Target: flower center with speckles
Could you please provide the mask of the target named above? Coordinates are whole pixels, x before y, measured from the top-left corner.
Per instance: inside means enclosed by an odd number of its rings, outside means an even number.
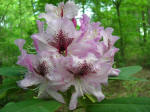
[[[64,34],[62,30],[59,31],[59,32],[55,37],[53,42],[49,42],[49,46],[50,45],[56,48],[60,54],[65,55],[63,56],[67,56],[67,50],[68,46],[72,43],[73,39],[74,38],[69,38]]]
[[[39,75],[44,77],[48,72],[48,68],[46,62],[44,61],[38,65],[37,68],[34,68],[35,73],[37,73]]]
[[[94,71],[92,65],[91,64],[83,63],[84,64],[80,64],[78,68],[73,68],[70,70],[69,68],[67,71],[72,74],[73,74],[75,78],[78,78],[83,77],[91,73],[96,73],[95,69]]]

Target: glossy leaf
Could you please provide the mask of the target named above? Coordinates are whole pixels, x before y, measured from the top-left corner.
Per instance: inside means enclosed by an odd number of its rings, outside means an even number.
[[[21,67],[16,67],[18,66],[14,67],[1,67],[0,70],[0,75],[7,76],[14,76],[24,74],[26,71],[26,69]]]
[[[119,75],[120,76],[114,77],[115,76],[109,77],[109,79],[114,80],[133,80],[146,81],[146,79],[142,79],[134,77],[133,75],[138,72],[142,70],[142,67],[140,66],[131,66],[127,67],[123,67],[118,69],[121,71]]]
[[[31,99],[33,100],[28,100],[20,102],[15,103],[13,102],[8,103],[4,108],[0,110],[0,112],[55,112],[61,105],[61,104],[55,101],[51,101],[37,100]]]
[[[0,86],[0,99],[6,96],[6,95],[9,89],[10,90],[20,88],[18,87],[16,81],[17,83],[17,78],[13,77],[11,78],[4,78],[2,84]]]
[[[150,110],[150,98],[117,98],[119,99],[105,100],[99,103],[93,103],[87,104],[87,107],[86,112],[149,112]]]

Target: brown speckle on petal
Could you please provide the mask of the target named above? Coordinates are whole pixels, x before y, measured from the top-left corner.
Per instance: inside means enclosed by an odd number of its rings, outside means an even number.
[[[48,44],[56,48],[60,54],[67,56],[67,50],[68,46],[72,43],[73,39],[74,38],[69,38],[64,34],[62,30],[61,29],[54,39],[54,41],[53,42],[49,42]]]
[[[38,65],[37,68],[34,68],[34,71],[39,75],[44,77],[48,72],[48,69],[46,61],[44,61]]]
[[[92,65],[91,64],[87,64],[86,62],[84,63],[79,65],[79,67],[71,69],[72,70],[68,69],[69,74],[70,73],[73,74],[75,78],[79,78],[87,75],[91,73],[96,73],[95,69],[94,71]]]

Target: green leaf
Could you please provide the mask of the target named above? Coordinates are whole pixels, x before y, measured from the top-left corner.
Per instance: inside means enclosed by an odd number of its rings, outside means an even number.
[[[15,89],[19,88],[16,83],[17,79],[13,77],[14,78],[5,78],[4,77],[3,82],[0,86],[0,99],[4,98],[6,95],[8,91],[8,90]]]
[[[93,103],[93,104],[91,103],[87,104],[87,109],[86,107],[87,111],[85,112],[149,112],[150,110],[150,98],[116,98],[118,99],[106,100],[105,100],[99,103]]]
[[[5,107],[0,110],[0,112],[55,112],[61,105],[61,104],[55,101],[49,101],[39,100],[31,99],[33,100],[28,100],[20,102],[15,103],[13,102],[8,103]]]
[[[18,88],[16,84],[11,84],[7,85],[2,85],[0,88],[0,99],[6,96],[2,96],[7,93],[8,90],[13,89],[17,89]]]
[[[130,66],[128,67],[123,67],[118,69],[121,71],[119,75],[119,76],[116,77],[112,76],[108,78],[111,80],[133,80],[146,81],[146,79],[142,79],[131,76],[138,72],[142,70],[142,67],[140,66]]]
[[[0,75],[7,76],[14,76],[24,74],[26,71],[26,69],[21,67],[16,66],[14,67],[1,67],[0,70]]]

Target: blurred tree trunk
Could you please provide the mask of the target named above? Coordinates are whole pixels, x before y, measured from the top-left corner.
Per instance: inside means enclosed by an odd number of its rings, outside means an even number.
[[[120,40],[120,50],[122,58],[123,60],[124,58],[124,47],[125,49],[124,42],[124,38],[122,32],[122,25],[120,15],[120,7],[122,0],[113,0],[113,3],[115,7],[117,12],[118,22],[119,26]]]
[[[2,23],[4,23],[5,17],[8,11],[9,5],[10,7],[11,2],[9,2],[6,7],[6,10],[4,12],[0,17],[0,32],[1,34],[1,30],[2,26],[1,28]],[[0,84],[2,84],[3,78],[4,77],[0,76]],[[2,60],[0,60],[0,66],[2,66]],[[2,37],[1,35],[0,37]]]
[[[2,84],[3,78],[4,77],[0,76],[0,84]],[[2,64],[2,63],[1,59],[0,62],[0,68]]]
[[[35,20],[36,18],[35,12],[36,12],[34,8],[35,6],[34,1],[32,0],[31,1],[32,10]]]
[[[146,12],[142,11],[142,19],[143,31],[144,35],[143,36],[143,40],[145,44],[146,42],[147,33],[146,30],[147,30],[146,25],[145,17],[145,13]]]
[[[149,27],[148,32],[148,36],[150,39],[150,7],[148,7],[148,29]]]
[[[85,7],[86,1],[84,0],[82,2],[82,12],[84,15],[85,11]]]
[[[0,18],[0,23],[2,23],[5,17],[5,16],[7,13],[9,6],[11,3],[12,2],[9,2],[6,7],[6,9],[3,14]]]
[[[22,16],[21,18],[22,14],[22,5],[21,0],[19,0],[19,8],[20,20],[19,26],[20,28],[20,36],[22,39]]]
[[[103,16],[101,13],[102,13],[100,9],[101,7],[101,2],[102,4],[101,0],[100,1],[96,0],[91,0],[91,4],[92,2],[93,6],[91,6],[91,8],[94,13],[93,17],[95,20],[96,21],[100,21]]]
[[[35,8],[35,4],[33,0],[31,0],[31,4],[32,12],[34,16],[35,21],[36,19],[36,15],[35,12],[36,14]],[[35,24],[33,23],[32,22],[32,28],[34,32],[34,30]]]

